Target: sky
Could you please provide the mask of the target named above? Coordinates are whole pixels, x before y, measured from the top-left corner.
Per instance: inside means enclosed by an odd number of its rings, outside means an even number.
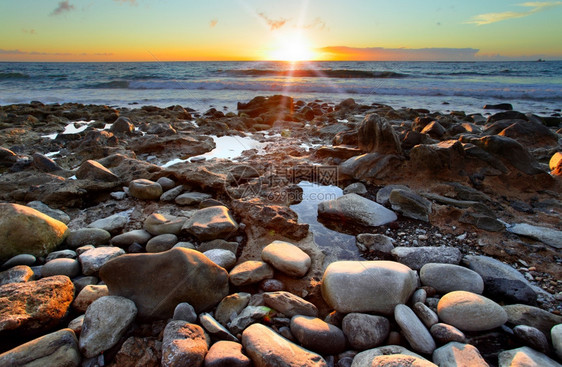
[[[334,60],[440,60],[446,61],[562,59],[562,1],[474,0],[384,0],[205,0],[1,0],[0,5],[0,61],[173,61],[196,60],[297,60],[301,59]]]

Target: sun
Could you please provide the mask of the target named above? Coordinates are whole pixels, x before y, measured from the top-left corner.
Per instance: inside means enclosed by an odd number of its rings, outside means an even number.
[[[275,48],[269,52],[267,59],[274,61],[282,61],[293,62],[306,61],[315,59],[315,54],[306,39],[298,35],[284,37],[279,39]]]

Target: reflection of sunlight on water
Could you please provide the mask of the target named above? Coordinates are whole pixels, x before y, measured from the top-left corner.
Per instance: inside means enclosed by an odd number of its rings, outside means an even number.
[[[355,260],[360,259],[359,252],[356,246],[354,236],[334,231],[327,228],[317,220],[317,216],[318,204],[323,201],[332,200],[343,195],[342,189],[336,186],[330,186],[314,184],[307,181],[303,181],[298,184],[303,190],[303,200],[298,204],[289,207],[298,214],[298,219],[299,223],[308,223],[310,230],[313,234],[315,243],[319,246],[326,256],[325,264],[338,260]]]

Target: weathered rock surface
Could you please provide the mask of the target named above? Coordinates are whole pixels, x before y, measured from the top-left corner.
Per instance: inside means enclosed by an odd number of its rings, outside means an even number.
[[[318,215],[320,219],[336,221],[360,226],[373,227],[380,226],[394,221],[398,218],[395,213],[379,204],[356,194],[347,194],[333,200],[323,202],[318,205]]]
[[[115,356],[115,358],[110,366],[115,367],[160,367],[160,363],[162,355],[162,343],[154,338],[129,337],[123,344]]]
[[[444,322],[466,331],[478,331],[489,330],[503,325],[508,319],[508,315],[502,307],[488,298],[470,292],[462,291],[455,291],[447,294],[442,297],[438,304],[437,311],[439,316]]]
[[[390,331],[390,323],[387,318],[380,316],[357,313],[349,313],[342,319],[342,329],[350,345],[357,350],[364,350],[371,349],[380,345],[386,340]]]
[[[63,223],[48,216],[34,209],[22,205],[14,204],[0,203],[0,211],[2,215],[0,218],[0,242],[2,245],[0,248],[0,261],[4,261],[13,256],[20,254],[30,254],[36,256],[44,256],[53,250],[63,242],[67,234],[67,226]]]
[[[326,362],[320,355],[310,352],[287,340],[276,333],[272,329],[260,324],[253,324],[243,331],[242,343],[248,355],[256,367],[298,367],[327,366]]]
[[[239,343],[227,341],[218,341],[212,345],[205,357],[205,367],[250,367],[251,363],[250,359],[242,353],[242,345]]]
[[[232,216],[229,209],[224,206],[214,206],[198,210],[188,219],[182,227],[182,231],[193,235],[202,241],[206,241],[221,238],[227,238],[233,234],[238,230],[238,225]]]
[[[180,232],[187,219],[188,218],[183,217],[179,217],[165,214],[153,213],[144,220],[143,226],[144,230],[148,232],[153,235],[170,234],[174,234],[178,235]]]
[[[433,362],[442,367],[466,366],[483,367],[487,367],[489,366],[480,354],[477,348],[469,344],[464,344],[456,342],[451,342],[437,349],[433,353]]]
[[[91,249],[79,255],[79,260],[82,266],[82,271],[84,275],[93,275],[97,273],[105,263],[114,258],[124,255],[125,253],[123,249],[116,247],[100,247],[98,248]]]
[[[120,256],[105,264],[100,271],[100,277],[107,284],[110,294],[122,296],[133,300],[137,306],[139,317],[148,318],[168,318],[172,316],[176,305],[182,302],[188,302],[199,312],[207,309],[215,305],[228,294],[228,277],[226,271],[212,262],[206,257],[197,251],[180,248],[175,248],[165,252],[153,254],[136,254]]]
[[[263,294],[263,298],[266,305],[280,312],[289,317],[292,317],[298,315],[317,317],[318,313],[317,307],[313,304],[291,293],[284,291],[278,291],[276,292],[267,292]]]
[[[400,155],[402,152],[398,137],[391,124],[385,119],[376,114],[368,114],[363,120],[358,129],[358,145],[361,150],[368,153],[375,152],[385,154],[396,154]]]
[[[158,183],[145,179],[138,179],[130,182],[129,187],[129,191],[130,195],[136,198],[144,200],[158,200],[163,192],[162,187]]]
[[[74,298],[74,285],[67,276],[54,276],[34,281],[22,283],[12,283],[4,285],[0,287],[0,331],[16,330],[22,333],[30,333],[46,331],[55,326],[65,317]]]
[[[202,366],[209,347],[209,342],[206,337],[204,331],[199,325],[191,324],[181,320],[174,320],[167,324],[164,333],[162,347],[162,367],[172,367],[191,366],[195,367]]]
[[[400,213],[406,217],[423,221],[429,222],[429,216],[431,213],[432,203],[428,200],[414,192],[410,190],[396,189],[391,191],[389,199],[392,209]]]
[[[79,346],[82,353],[86,358],[92,358],[109,349],[115,345],[124,334],[137,315],[137,309],[133,301],[123,297],[111,296],[105,296],[94,301],[88,308],[85,314],[82,330],[79,340]]]
[[[12,267],[6,271],[0,272],[0,286],[11,283],[24,283],[33,278],[34,274],[33,270],[29,266],[25,265],[19,265]]]
[[[246,261],[236,266],[230,271],[229,276],[230,282],[234,285],[238,286],[252,284],[259,282],[265,279],[273,278],[274,271],[272,267],[268,264],[264,262],[260,261]]]
[[[326,302],[336,310],[344,313],[355,312],[371,312],[389,315],[393,313],[396,305],[406,302],[418,285],[417,273],[406,266],[399,263],[388,261],[341,261],[330,264],[325,271],[322,281],[322,295]]]
[[[530,366],[553,367],[558,367],[561,365],[547,356],[528,347],[523,347],[515,349],[499,352],[498,361],[498,367],[519,367]]]

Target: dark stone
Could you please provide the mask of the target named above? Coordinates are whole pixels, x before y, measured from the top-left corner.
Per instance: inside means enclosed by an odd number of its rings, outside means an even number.
[[[487,109],[504,110],[509,111],[513,110],[513,108],[512,104],[508,103],[500,103],[498,104],[488,104],[484,105],[483,109]]]

